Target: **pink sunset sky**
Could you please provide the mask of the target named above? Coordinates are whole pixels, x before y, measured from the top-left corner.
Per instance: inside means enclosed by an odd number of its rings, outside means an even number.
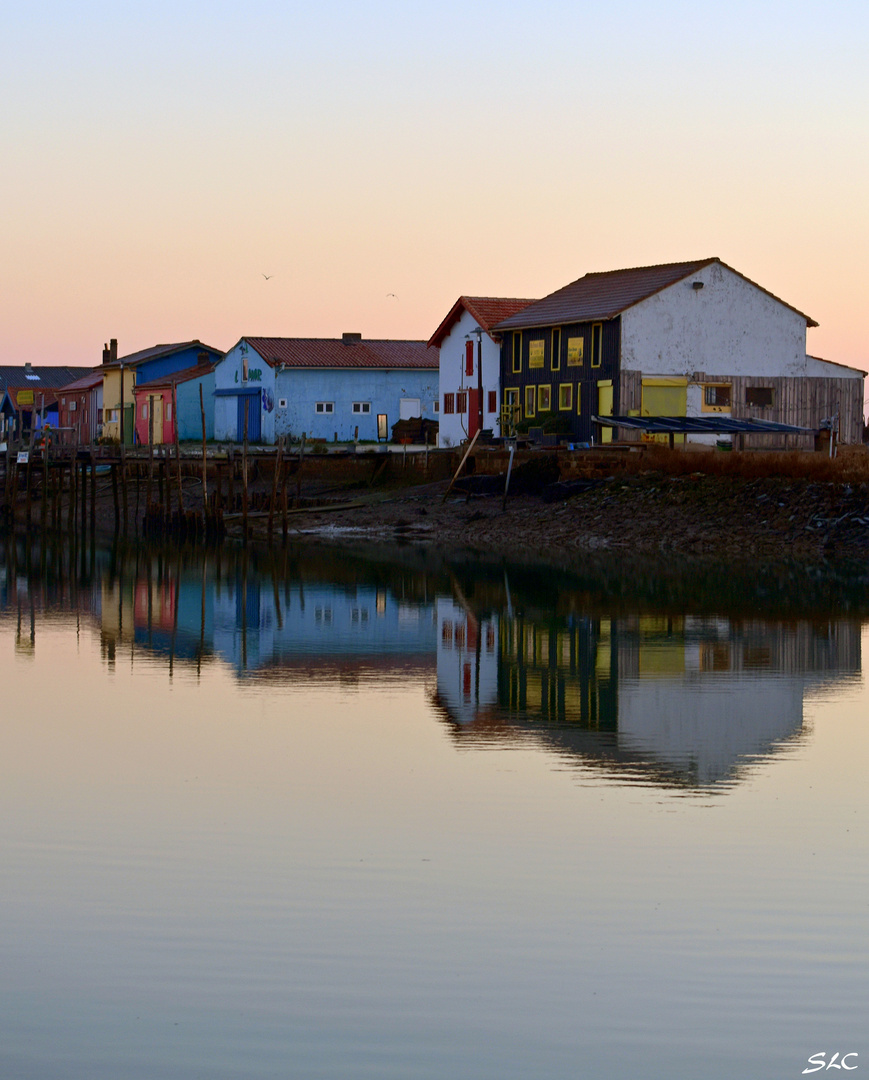
[[[867,132],[869,5],[846,0],[700,5],[679,0],[585,4],[323,2],[316,5],[268,2],[112,4],[90,0],[74,5],[38,0],[6,12],[0,49],[3,102],[1,307],[3,363],[97,364],[105,341],[116,336],[121,353],[192,337],[226,350],[243,335],[335,337],[350,329],[369,337],[428,338],[460,293],[540,297],[589,271],[716,256],[821,323],[807,334],[810,353],[869,369],[869,305],[864,301],[869,151]]]

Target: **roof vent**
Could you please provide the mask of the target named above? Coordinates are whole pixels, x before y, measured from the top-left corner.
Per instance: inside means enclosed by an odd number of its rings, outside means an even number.
[[[692,289],[697,290],[703,289],[705,283],[696,280],[692,282]]]
[[[361,332],[344,332],[342,336],[343,345],[349,345],[360,344],[362,340],[362,336]]]
[[[35,373],[30,362],[25,362],[24,369],[25,378],[30,381],[40,381],[40,377]]]

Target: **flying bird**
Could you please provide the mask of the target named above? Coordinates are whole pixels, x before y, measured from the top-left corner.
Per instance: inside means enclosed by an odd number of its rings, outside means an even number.
[[[385,295],[387,295],[387,298],[391,297],[397,299],[398,299],[397,295],[393,293],[389,293]]]
[[[270,278],[274,275],[267,275],[263,273],[262,275],[266,280],[270,280]]]

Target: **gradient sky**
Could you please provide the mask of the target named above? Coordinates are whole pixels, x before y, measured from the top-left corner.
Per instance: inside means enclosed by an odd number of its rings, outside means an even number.
[[[869,7],[864,0],[695,2],[619,0],[605,4],[369,0],[368,4],[154,0],[146,4],[36,0],[5,9],[0,44],[0,196],[0,317],[3,329],[0,363],[97,364],[107,338],[117,336],[122,354],[159,342],[196,338],[226,350],[243,335],[335,336],[352,329],[368,337],[427,338],[461,293],[540,297],[591,270],[717,256],[820,322],[807,336],[811,353],[869,369],[869,307],[865,296],[869,175]]]

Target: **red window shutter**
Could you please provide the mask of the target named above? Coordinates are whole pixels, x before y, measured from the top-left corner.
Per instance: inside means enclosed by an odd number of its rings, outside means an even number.
[[[454,414],[454,395],[451,393],[444,393],[444,414]]]
[[[488,391],[488,412],[493,413],[497,411],[497,392],[492,390]]]
[[[466,356],[465,357],[465,370],[466,376],[472,376],[474,373],[474,341],[467,341],[465,347]]]

